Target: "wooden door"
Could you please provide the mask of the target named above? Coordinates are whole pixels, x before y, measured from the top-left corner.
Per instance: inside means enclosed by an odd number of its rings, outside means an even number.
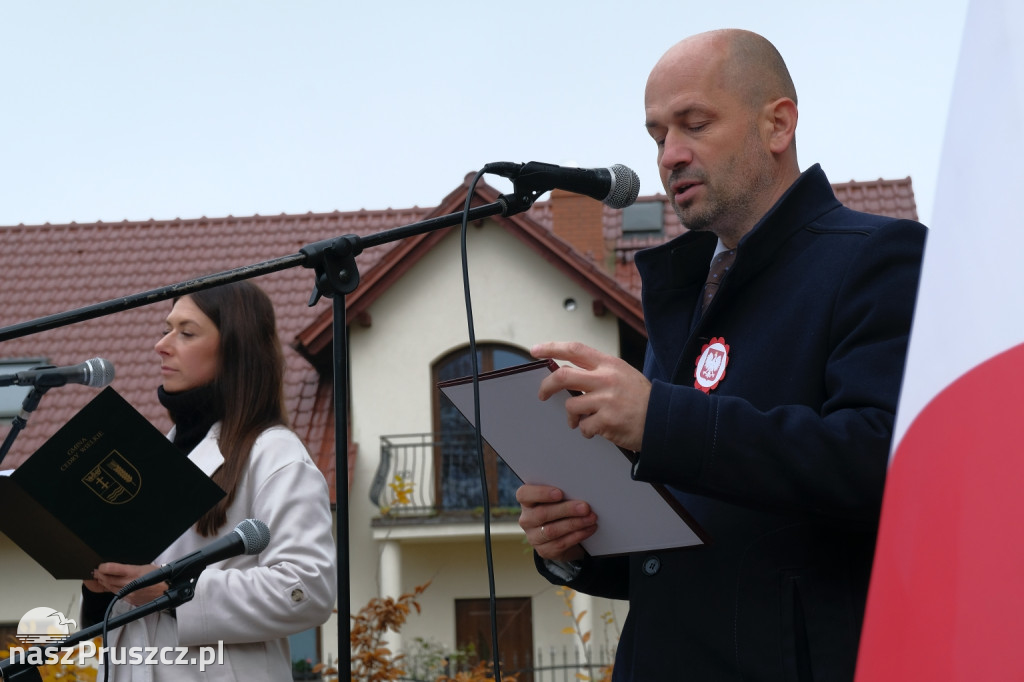
[[[499,650],[501,657],[503,673],[513,673],[520,668],[531,668],[533,664],[532,615],[531,599],[527,598],[497,598],[496,603],[496,616]],[[461,649],[472,646],[476,654],[476,660],[493,661],[489,599],[456,599],[456,634],[457,646]],[[517,673],[517,682],[533,682],[532,672]]]

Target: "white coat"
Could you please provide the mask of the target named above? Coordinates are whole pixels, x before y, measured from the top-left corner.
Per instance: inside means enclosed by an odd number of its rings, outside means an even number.
[[[189,647],[183,658],[196,661],[195,665],[159,664],[112,665],[110,679],[120,682],[149,682],[199,680],[290,681],[291,665],[287,636],[325,623],[336,601],[336,554],[326,481],[297,436],[285,427],[273,427],[258,436],[219,535],[227,534],[246,518],[260,519],[269,526],[271,538],[268,547],[259,555],[240,555],[209,566],[200,574],[193,599],[176,609],[175,617],[166,612],[152,614],[112,632],[107,646],[119,648],[115,653],[123,659],[129,652],[122,647]],[[224,462],[217,441],[220,424],[215,425],[188,457],[209,476]],[[182,557],[216,540],[200,536],[193,527],[166,549],[153,563],[162,564]],[[222,648],[224,665],[209,665],[200,673],[200,647],[213,647],[205,652],[207,660]],[[114,613],[126,612],[132,607],[123,601],[116,604]]]

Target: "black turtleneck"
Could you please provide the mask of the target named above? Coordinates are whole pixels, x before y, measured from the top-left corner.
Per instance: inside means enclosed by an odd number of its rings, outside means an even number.
[[[158,397],[161,403],[168,411],[175,425],[174,444],[186,453],[191,452],[205,436],[209,430],[223,415],[215,396],[215,392],[212,383],[204,386],[173,393],[166,392],[162,385],[158,389]]]

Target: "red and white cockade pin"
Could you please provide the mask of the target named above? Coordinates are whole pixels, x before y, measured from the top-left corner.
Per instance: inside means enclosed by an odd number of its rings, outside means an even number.
[[[728,361],[729,345],[725,343],[723,337],[715,337],[702,347],[701,354],[696,361],[695,378],[694,387],[706,393],[715,389],[724,377]]]

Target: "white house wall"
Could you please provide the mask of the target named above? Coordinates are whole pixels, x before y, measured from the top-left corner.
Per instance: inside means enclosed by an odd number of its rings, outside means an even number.
[[[61,611],[69,618],[77,619],[80,602],[81,581],[69,580],[56,580],[27,555],[4,534],[0,534],[0,598],[0,624],[16,626],[23,615],[33,608],[46,607]]]

